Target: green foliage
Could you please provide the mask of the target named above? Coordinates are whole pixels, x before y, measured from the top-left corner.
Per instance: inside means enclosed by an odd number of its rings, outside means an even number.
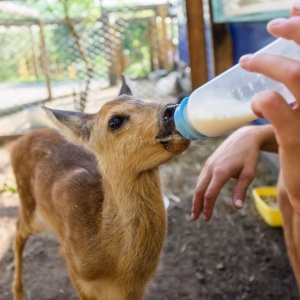
[[[135,78],[143,77],[150,72],[150,54],[149,54],[147,41],[145,38],[146,27],[146,23],[139,22],[141,23],[130,23],[126,30],[123,34],[121,39],[122,41],[122,45],[123,49],[129,50],[130,54],[130,62],[129,66],[126,70],[126,73]]]
[[[0,187],[0,193],[2,193],[6,191],[10,191],[13,195],[14,194],[17,192],[17,188],[16,187],[12,185],[8,185],[7,183],[3,183],[2,187]]]
[[[139,59],[135,59],[131,61],[127,69],[126,70],[126,74],[130,75],[133,79],[141,78],[145,77],[150,71],[151,66],[150,65],[150,56],[148,50],[146,46],[142,46],[139,50]]]
[[[126,32],[124,32],[121,38],[124,49],[126,49],[130,50],[130,52],[134,51],[144,39],[145,37],[146,24],[144,23],[132,23],[126,28]]]
[[[18,65],[20,47],[24,53],[30,49],[30,42],[28,38],[24,37],[24,30],[21,28],[13,27],[8,30],[0,32],[0,64],[1,68],[0,77],[0,81],[9,80],[15,78],[18,73]],[[26,31],[27,35],[28,33],[27,29]]]
[[[18,74],[18,69],[17,60],[14,60],[10,61],[6,60],[1,57],[0,60],[1,69],[0,76],[0,82],[9,81],[16,79],[16,74]]]
[[[66,12],[71,18],[81,18],[85,21],[75,25],[75,29],[81,38],[84,46],[84,50],[88,53],[96,77],[107,78],[109,65],[108,57],[114,53],[108,48],[104,37],[98,33],[102,31],[95,21],[101,16],[101,10],[111,14],[116,20],[123,19],[125,25],[121,33],[121,50],[129,53],[129,65],[125,72],[134,78],[143,77],[150,72],[150,56],[147,41],[147,22],[140,21],[134,22],[133,19],[139,19],[153,16],[154,12],[146,9],[136,12],[128,10],[122,12],[114,7],[112,13],[112,8],[104,8],[100,6],[101,1],[97,0],[23,0],[18,3],[38,10],[42,20],[52,19],[65,19]],[[67,26],[63,24],[55,25],[44,25],[44,34],[46,41],[47,53],[51,70],[55,69],[58,64],[64,68],[64,78],[55,76],[53,72],[52,79],[67,79],[68,73],[68,69],[71,65],[77,79],[82,79],[86,74],[86,66],[79,52],[78,47]],[[32,65],[30,74],[19,79],[21,65],[29,64],[28,60],[32,58],[32,47],[28,27],[23,27],[11,32],[8,30],[0,31],[0,63],[1,67],[0,76],[0,81],[16,82],[17,80],[22,81],[30,81],[34,80],[34,75],[32,71]],[[40,39],[38,30],[33,33],[36,47],[40,47]],[[120,2],[119,8],[128,6],[125,1]],[[36,81],[40,80],[44,77],[41,75]],[[20,61],[20,53],[22,57]]]
[[[36,8],[40,13],[40,18],[43,19],[54,19],[52,18],[63,19],[66,15],[66,9],[70,18],[85,18],[87,21],[92,22],[96,19],[100,17],[101,13],[99,5],[100,2],[93,0],[26,0],[22,1],[22,5],[25,5],[32,8]]]

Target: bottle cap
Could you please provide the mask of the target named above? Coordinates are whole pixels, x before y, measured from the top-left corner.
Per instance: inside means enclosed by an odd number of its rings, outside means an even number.
[[[189,97],[185,97],[181,102],[177,108],[176,108],[174,116],[175,125],[180,134],[187,139],[192,140],[206,140],[208,137],[197,132],[190,127],[187,123],[184,115],[184,111],[185,107],[188,103]]]

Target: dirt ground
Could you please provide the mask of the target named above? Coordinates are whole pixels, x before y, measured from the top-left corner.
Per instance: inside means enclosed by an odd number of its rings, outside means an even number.
[[[150,287],[146,300],[171,300],[175,299],[194,300],[216,300],[220,299],[237,300],[242,299],[261,300],[277,300],[300,299],[286,252],[281,228],[274,229],[267,226],[256,211],[251,194],[251,188],[264,185],[274,185],[275,181],[266,166],[260,164],[256,177],[249,190],[245,207],[239,211],[233,208],[231,201],[231,193],[234,182],[229,182],[223,190],[217,202],[212,220],[206,224],[203,219],[193,222],[189,218],[192,197],[198,174],[206,159],[223,140],[219,138],[195,143],[183,154],[161,168],[165,194],[170,199],[169,214],[169,226],[167,239],[164,249],[161,266]],[[69,281],[64,264],[57,252],[57,243],[54,237],[47,234],[41,234],[30,238],[26,246],[24,257],[24,275],[26,300],[72,300],[78,298]],[[11,247],[15,226],[15,220],[18,209],[18,196],[9,192],[2,192],[0,196],[0,300],[12,300],[11,287],[13,272],[13,255]],[[0,187],[3,183],[14,184],[6,151],[2,148],[0,152]]]

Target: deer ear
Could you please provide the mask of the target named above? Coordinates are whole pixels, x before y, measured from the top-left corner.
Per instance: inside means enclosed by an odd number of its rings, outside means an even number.
[[[122,84],[119,94],[119,96],[124,94],[132,96],[132,92],[126,81],[126,78],[124,74],[122,74]]]
[[[52,121],[62,132],[65,135],[75,142],[87,142],[90,137],[92,124],[94,123],[96,118],[96,114],[89,114],[85,113],[68,111],[52,109],[42,106],[42,107],[48,116]]]

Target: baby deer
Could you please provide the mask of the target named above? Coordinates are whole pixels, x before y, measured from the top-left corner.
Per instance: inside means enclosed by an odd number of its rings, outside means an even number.
[[[167,219],[162,194],[159,170],[159,166],[188,148],[189,142],[176,131],[173,118],[175,105],[167,105],[139,100],[133,97],[129,88],[124,81],[118,97],[104,104],[98,113],[92,114],[55,110],[44,108],[47,114],[62,132],[78,145],[70,142],[57,131],[52,129],[38,130],[21,137],[12,148],[11,159],[21,201],[14,246],[15,260],[15,270],[13,286],[14,300],[24,299],[22,279],[22,252],[27,239],[31,234],[40,232],[49,227],[56,235],[60,244],[60,251],[66,262],[69,276],[81,299],[125,300],[134,300],[143,299],[147,284],[157,268],[167,229]]]

